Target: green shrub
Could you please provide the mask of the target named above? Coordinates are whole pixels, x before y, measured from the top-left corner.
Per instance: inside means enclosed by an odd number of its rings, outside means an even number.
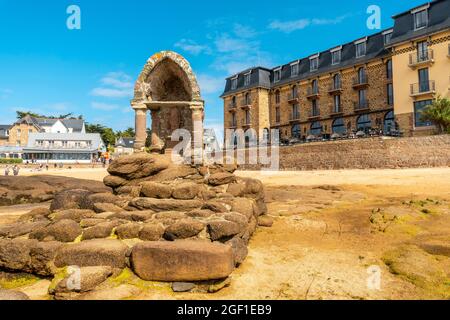
[[[9,158],[0,158],[0,164],[21,164],[23,163],[23,159]]]

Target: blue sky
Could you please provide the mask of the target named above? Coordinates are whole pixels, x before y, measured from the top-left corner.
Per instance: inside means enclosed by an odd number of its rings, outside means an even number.
[[[118,130],[133,126],[134,118],[129,102],[132,96],[134,82],[149,57],[156,52],[163,50],[174,50],[185,56],[191,64],[198,77],[203,97],[206,101],[206,127],[222,128],[222,102],[219,97],[223,90],[225,78],[238,71],[257,65],[271,67],[327,49],[377,31],[368,29],[366,25],[368,5],[378,5],[381,9],[383,29],[393,26],[391,16],[426,2],[422,0],[371,0],[333,1],[327,0],[305,1],[301,0],[289,1],[213,1],[75,0],[68,1],[62,0],[0,0],[0,124],[14,122],[16,110],[31,110],[36,112],[57,115],[72,112],[76,115],[83,114],[87,122],[104,124]],[[67,7],[74,4],[81,8],[81,30],[70,30],[66,27]]]

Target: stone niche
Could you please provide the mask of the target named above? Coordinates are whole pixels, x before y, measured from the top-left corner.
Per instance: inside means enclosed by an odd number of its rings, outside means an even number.
[[[136,134],[135,151],[143,151],[145,146],[147,125],[146,120],[148,111],[151,111],[152,124],[151,151],[159,153],[163,152],[168,153],[178,142],[172,140],[172,132],[177,129],[187,129],[193,138],[195,132],[199,138],[200,142],[197,146],[201,149],[202,145],[203,122],[204,116],[204,102],[201,97],[200,90],[195,76],[188,62],[180,55],[171,51],[163,51],[152,56],[147,62],[135,85],[134,96],[131,104],[136,113],[135,124]]]

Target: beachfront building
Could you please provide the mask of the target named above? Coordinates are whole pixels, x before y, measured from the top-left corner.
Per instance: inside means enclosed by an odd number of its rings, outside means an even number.
[[[91,134],[83,133],[30,133],[27,146],[23,148],[23,157],[24,161],[35,161],[38,163],[50,163],[77,164],[90,163],[99,158],[100,154],[106,151],[106,147],[101,138],[100,134],[96,133]]]
[[[129,155],[134,153],[134,146],[135,138],[132,138],[120,137],[116,142],[114,146],[114,156],[116,156]]]
[[[450,0],[437,0],[394,17],[394,27],[308,56],[271,69],[260,67],[250,68],[226,79],[226,86],[222,97],[224,101],[224,129],[254,129],[259,136],[267,134],[270,129],[279,129],[281,139],[292,139],[307,140],[314,137],[327,138],[376,132],[393,135],[403,134],[407,136],[434,132],[431,124],[420,121],[420,110],[439,94],[448,97],[450,61],[449,56]]]
[[[0,125],[0,146],[3,146],[8,144],[9,138],[9,130],[11,126],[9,125]]]

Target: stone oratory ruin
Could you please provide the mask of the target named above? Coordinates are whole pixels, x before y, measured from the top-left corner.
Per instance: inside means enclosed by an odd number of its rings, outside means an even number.
[[[135,147],[136,151],[142,151],[145,145],[146,137],[146,128],[147,110],[151,111],[152,124],[151,151],[169,153],[176,143],[172,141],[171,136],[175,129],[185,129],[192,133],[192,138],[196,133],[201,138],[203,133],[204,105],[196,78],[188,62],[180,55],[171,51],[162,51],[154,55],[148,60],[135,85],[134,98],[131,103],[132,107],[135,111],[135,124],[136,134]],[[201,141],[198,148],[203,147]],[[197,124],[194,129],[194,123]]]
[[[174,52],[161,52],[150,58],[136,84],[133,107],[136,111],[136,148],[141,152],[115,159],[108,169],[108,173],[103,182],[106,187],[101,191],[87,189],[80,183],[76,189],[62,188],[47,193],[42,206],[20,217],[17,222],[0,226],[0,274],[18,275],[25,273],[51,280],[47,298],[60,299],[92,299],[108,297],[125,286],[134,292],[127,299],[151,292],[168,285],[176,292],[215,292],[230,284],[230,278],[235,268],[245,261],[248,251],[247,246],[257,226],[270,227],[273,221],[267,214],[263,184],[258,180],[235,176],[236,165],[175,164],[167,153],[173,146],[170,135],[172,130],[182,128],[195,132],[193,122],[203,122],[203,104],[197,82],[187,61]],[[152,112],[152,149],[153,153],[144,152],[147,109]],[[0,296],[18,297],[17,293],[5,293],[0,287]],[[14,177],[9,177],[14,187]]]

